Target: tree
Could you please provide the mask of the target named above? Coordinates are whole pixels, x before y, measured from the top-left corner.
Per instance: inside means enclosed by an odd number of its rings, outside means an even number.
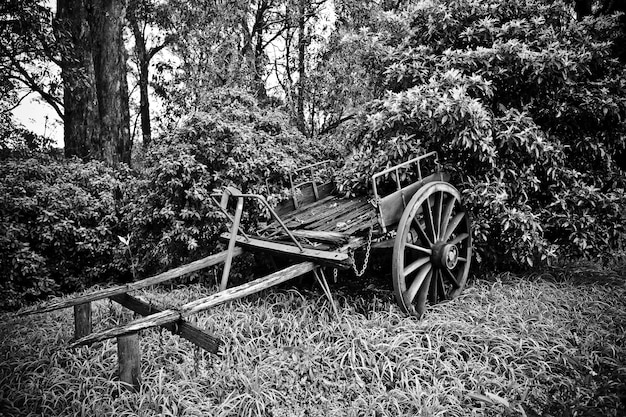
[[[139,114],[141,119],[142,143],[144,148],[149,147],[152,137],[152,132],[150,116],[149,83],[149,72],[150,64],[154,57],[174,40],[175,35],[172,31],[172,24],[169,18],[167,4],[158,5],[149,0],[132,0],[128,2],[127,19],[134,38],[134,48],[137,67],[139,92],[140,96]],[[165,35],[158,34],[151,37],[155,45],[149,47],[148,30],[153,29],[157,32],[164,32]]]
[[[2,106],[1,112],[8,112],[17,106],[29,95],[35,93],[56,111],[60,118],[63,118],[63,102],[57,68],[58,60],[58,51],[55,44],[51,23],[52,11],[35,0],[10,0],[0,4],[0,102]]]
[[[87,21],[90,27],[91,45],[97,101],[98,118],[100,127],[100,158],[115,166],[120,162],[130,163],[132,144],[130,134],[130,123],[126,63],[127,59],[123,36],[124,21],[126,10],[126,2],[122,0],[92,0],[87,8]]]
[[[123,0],[106,1],[58,0],[56,18],[52,20],[52,10],[37,0],[27,0],[20,2],[11,0],[0,8],[3,17],[2,34],[0,41],[0,71],[6,75],[15,106],[23,98],[15,93],[20,88],[27,88],[27,94],[35,92],[58,113],[64,124],[65,152],[67,156],[78,156],[84,159],[101,159],[112,165],[122,162],[130,163],[130,150],[129,119],[126,77],[126,59],[122,34],[125,12]]]

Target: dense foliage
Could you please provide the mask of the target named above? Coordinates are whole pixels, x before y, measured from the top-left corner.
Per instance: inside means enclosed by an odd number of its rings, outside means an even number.
[[[47,157],[40,156],[36,158],[3,160],[0,164],[0,267],[2,278],[0,308],[13,307],[22,300],[32,300],[59,292],[70,292],[101,281],[120,278],[129,271],[123,248],[115,235],[118,231],[119,219],[116,212],[115,190],[121,184],[120,175],[98,162],[83,163],[75,160],[57,161]]]
[[[343,130],[348,143],[353,149],[342,174],[341,187],[348,194],[366,191],[371,173],[424,152],[436,150],[464,196],[474,218],[474,235],[480,260],[503,266],[521,265],[562,256],[600,257],[619,247],[624,237],[624,168],[617,165],[626,144],[626,68],[612,54],[620,29],[616,17],[587,17],[583,22],[574,21],[569,4],[558,1],[483,1],[457,0],[419,2],[398,13],[378,13],[372,30],[360,33],[371,40],[369,54],[378,56],[378,76],[371,88],[381,90],[380,97],[367,103],[357,119]]]
[[[215,189],[232,185],[245,192],[262,194],[275,201],[284,195],[289,170],[323,156],[322,149],[303,137],[289,122],[286,114],[274,108],[260,108],[253,97],[239,90],[216,90],[202,99],[203,107],[181,121],[180,125],[169,135],[158,140],[146,156],[144,172],[138,180],[129,185],[125,193],[128,200],[124,208],[124,215],[130,235],[132,251],[138,259],[139,270],[142,274],[197,258],[215,250],[220,232],[225,231],[226,219],[211,201],[211,195]],[[253,201],[246,201],[246,216],[243,221],[252,227],[261,213]]]

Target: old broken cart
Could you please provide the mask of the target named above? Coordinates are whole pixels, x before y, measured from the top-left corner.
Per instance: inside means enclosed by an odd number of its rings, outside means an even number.
[[[91,328],[77,332],[76,346],[114,337],[118,337],[156,326],[170,327],[196,343],[203,339],[205,348],[216,349],[216,342],[185,321],[189,316],[228,301],[252,294],[310,272],[314,273],[325,292],[329,292],[324,273],[324,267],[344,269],[353,268],[358,273],[352,254],[356,250],[365,250],[368,254],[371,247],[392,248],[392,278],[396,299],[403,311],[420,316],[428,304],[454,297],[462,291],[469,272],[472,249],[469,218],[463,207],[460,194],[448,181],[448,176],[440,171],[436,152],[432,152],[376,173],[371,179],[373,200],[366,197],[345,199],[333,194],[334,186],[332,179],[324,179],[323,172],[330,170],[328,162],[322,162],[296,170],[291,179],[292,199],[272,209],[263,196],[252,194],[245,194],[232,187],[226,188],[216,203],[232,223],[231,231],[221,236],[228,244],[228,250],[135,283],[105,289],[71,299],[47,304],[28,312],[43,312],[75,305],[75,320],[79,320],[85,306],[98,299],[109,298],[145,316],[130,323],[91,334]],[[178,307],[156,312],[127,293],[137,289],[168,281],[184,274],[224,262],[220,292]],[[226,289],[232,260],[244,250],[270,252],[299,262],[284,269],[239,286]],[[272,216],[254,237],[242,230],[240,222],[247,200],[257,200]],[[305,178],[297,184],[294,179]]]

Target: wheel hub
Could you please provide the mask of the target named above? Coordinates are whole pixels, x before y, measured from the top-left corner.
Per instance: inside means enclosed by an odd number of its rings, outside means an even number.
[[[456,245],[444,244],[434,246],[432,254],[432,260],[435,265],[442,268],[444,267],[450,270],[454,269],[457,266],[459,258],[459,251]]]

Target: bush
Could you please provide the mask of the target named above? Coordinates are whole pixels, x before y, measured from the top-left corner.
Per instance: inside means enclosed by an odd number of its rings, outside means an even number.
[[[289,170],[324,156],[321,151],[289,124],[287,115],[279,110],[259,107],[255,99],[241,90],[215,90],[202,101],[205,106],[183,120],[172,133],[157,140],[146,155],[145,170],[140,178],[127,185],[124,220],[132,236],[131,246],[138,259],[138,271],[143,275],[199,258],[215,251],[218,245],[218,237],[228,222],[211,201],[210,197],[215,189],[232,184],[244,192],[268,195],[270,200],[276,202],[285,196]],[[262,213],[256,205],[247,201],[244,223],[252,228]]]
[[[369,188],[368,180],[372,173],[425,152],[435,150],[463,193],[474,219],[474,237],[478,259],[489,265],[513,268],[566,257],[603,258],[624,243],[624,229],[625,183],[618,161],[626,145],[626,96],[624,92],[626,77],[622,64],[612,56],[613,44],[621,32],[616,17],[593,17],[577,23],[565,2],[456,0],[420,2],[397,14],[388,13],[378,17],[392,21],[389,29],[377,22],[378,33],[362,32],[379,43],[372,51],[387,51],[379,59],[384,74],[379,81],[389,92],[368,104],[356,120],[344,129],[345,140],[353,150],[341,175],[341,189],[347,193],[362,193]],[[386,30],[406,33],[403,41],[382,32]]]
[[[30,301],[50,295],[74,291],[97,282],[128,277],[129,268],[123,249],[116,235],[119,231],[119,222],[116,212],[120,205],[115,199],[115,190],[122,182],[123,171],[116,173],[102,163],[96,162],[83,163],[77,160],[58,161],[42,155],[27,159],[6,159],[0,165],[0,268],[3,272],[1,308],[17,307],[23,300]]]

